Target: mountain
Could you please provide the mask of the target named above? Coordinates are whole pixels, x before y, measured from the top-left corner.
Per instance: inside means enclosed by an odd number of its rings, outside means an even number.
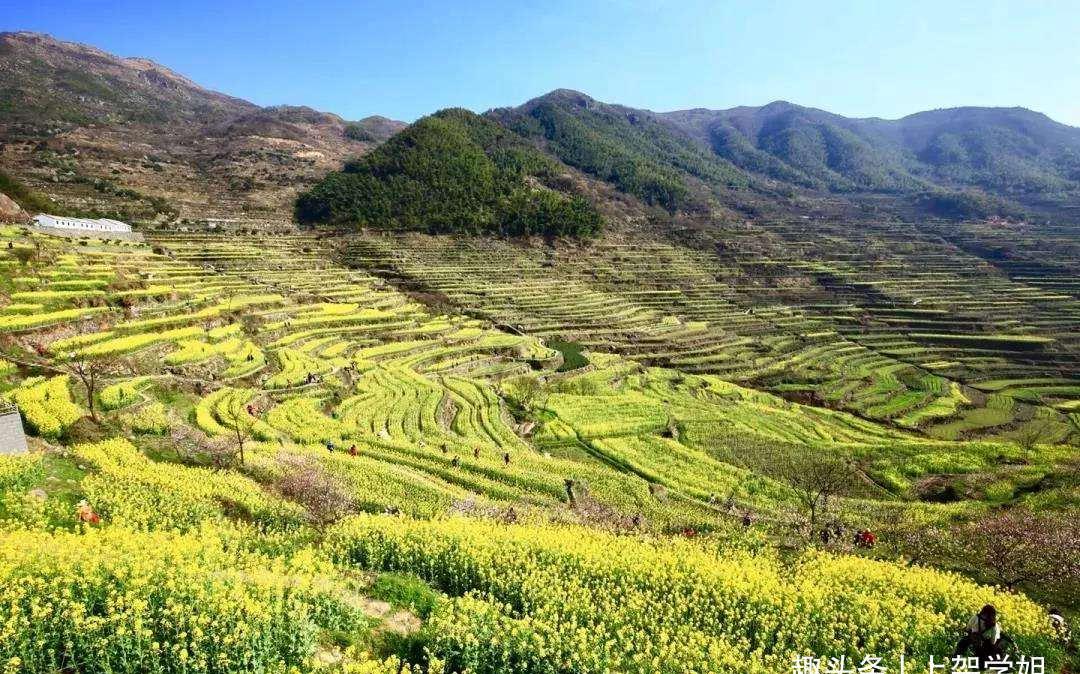
[[[922,112],[896,120],[846,118],[828,112],[777,101],[763,107],[742,107],[725,110],[699,109],[662,113],[659,117],[743,170],[803,187],[840,192],[887,192],[906,193],[939,190],[976,189],[1007,199],[1075,195],[1080,191],[1080,129],[1060,124],[1039,113],[1021,108],[960,108]]]
[[[639,198],[648,205],[660,207],[669,211],[706,209],[714,191],[729,188],[745,188],[749,182],[747,176],[728,161],[705,150],[688,134],[649,111],[602,103],[579,92],[560,89],[516,107],[491,110],[486,115],[523,136],[532,140],[567,164]]]
[[[716,110],[698,109],[661,113],[600,102],[580,92],[559,89],[515,107],[494,109],[485,114],[568,164],[646,203],[673,213],[729,213],[768,217],[782,216],[824,207],[831,213],[858,212],[869,201],[872,214],[883,208],[896,214],[957,218],[1020,214],[1024,206],[1080,204],[1080,131],[1025,109],[963,108],[920,113],[898,120],[854,119],[781,101],[764,106]]]
[[[303,224],[344,224],[443,233],[493,233],[508,235],[590,236],[598,231],[601,216],[582,196],[567,191],[558,163],[492,120],[461,109],[447,109],[421,119],[362,158],[348,163],[342,172],[331,174],[297,199],[296,217]]]
[[[697,142],[745,170],[804,187],[837,191],[904,191],[925,187],[909,171],[892,147],[872,136],[872,131],[854,130],[847,119],[827,112],[800,107],[784,102],[776,102],[760,108],[736,108],[728,111],[694,110],[674,112],[661,115],[668,123],[694,137]]]
[[[366,224],[408,223],[407,228],[467,230],[462,221],[472,217],[476,231],[505,231],[509,198],[528,204],[525,231],[552,229],[536,220],[584,197],[604,218],[624,222],[650,221],[667,227],[706,226],[712,221],[814,216],[838,219],[881,216],[966,218],[1034,212],[1058,215],[1080,207],[1080,131],[1023,108],[960,108],[922,112],[896,120],[850,118],[781,101],[763,106],[657,112],[597,101],[583,93],[560,88],[516,107],[496,108],[476,117],[448,111],[427,117],[408,138],[424,144],[414,148],[404,141],[390,145],[377,163],[352,162],[403,131],[405,124],[379,116],[353,121],[303,106],[264,107],[207,89],[172,70],[144,59],[120,57],[38,33],[0,33],[0,166],[7,194],[31,212],[41,208],[139,221],[229,219],[241,226],[292,221],[342,223],[354,216]],[[451,194],[444,182],[466,169],[485,172],[476,194]],[[356,196],[356,186],[374,180],[376,195],[411,202],[377,211],[372,198]],[[413,201],[422,195],[450,198],[444,211]],[[512,145],[516,157],[529,156],[529,167],[506,165],[503,150]],[[452,153],[443,164],[432,155],[442,148]],[[461,209],[467,204],[484,206],[471,214]],[[422,225],[414,220],[421,214],[435,219]],[[421,156],[427,165],[406,165]]]
[[[853,119],[784,102],[718,111],[701,109],[663,113],[600,102],[580,92],[559,89],[515,107],[488,110],[481,119],[465,111],[443,112],[420,121],[378,149],[378,160],[331,176],[302,196],[296,212],[303,223],[357,224],[430,231],[506,231],[496,207],[520,187],[520,176],[539,178],[545,189],[559,191],[557,174],[577,176],[576,187],[564,197],[588,196],[593,209],[608,215],[612,194],[596,187],[602,183],[622,194],[621,222],[649,220],[664,227],[705,226],[714,218],[779,217],[814,214],[841,219],[887,215],[957,219],[1020,215],[1024,212],[1016,202],[1033,198],[1075,200],[1078,192],[1075,149],[1080,132],[1031,111],[970,108],[922,113],[899,120]],[[478,140],[477,133],[523,152],[530,147],[529,162],[544,171],[530,175],[516,166],[508,188],[489,178],[504,169],[488,140]]]
[[[25,190],[49,194],[67,212],[146,220],[158,217],[286,220],[297,193],[354,156],[361,155],[405,125],[377,117],[350,123],[335,115],[297,106],[263,107],[204,88],[172,70],[145,59],[118,57],[89,46],[57,40],[45,34],[0,32],[0,167]]]
[[[23,123],[36,126],[62,125],[110,125],[134,123],[165,123],[196,127],[207,120],[216,121],[257,109],[255,105],[242,100],[207,90],[165,67],[142,58],[120,58],[90,46],[57,40],[44,34],[18,32],[0,34],[0,73],[3,79],[3,110],[6,123]]]
[[[407,126],[406,123],[380,116],[373,115],[354,122],[349,122],[346,126],[345,135],[354,140],[372,142],[383,142]]]

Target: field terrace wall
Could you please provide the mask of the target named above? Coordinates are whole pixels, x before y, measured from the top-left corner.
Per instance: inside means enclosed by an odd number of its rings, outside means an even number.
[[[1011,279],[987,262],[957,249],[936,235],[911,226],[875,225],[857,233],[829,224],[797,222],[716,231],[710,245],[692,248],[649,240],[604,240],[586,245],[526,246],[504,241],[401,235],[360,235],[352,238],[342,254],[348,263],[409,288],[441,294],[462,310],[542,337],[574,340],[594,349],[617,352],[643,362],[669,366],[691,373],[706,373],[943,437],[1009,433],[1036,420],[1062,440],[1076,432],[1071,416],[1077,400],[1076,299]],[[1053,398],[1018,397],[982,391],[977,384],[1002,378],[1054,379]]]
[[[756,241],[748,241],[731,256],[747,269],[760,269],[763,256],[784,275],[813,279],[814,286],[827,289],[834,302],[837,328],[846,338],[934,373],[970,386],[966,393],[978,399],[982,382],[999,382],[1005,379],[1055,381],[1042,398],[1022,397],[1028,402],[1042,402],[1068,413],[1075,409],[1078,396],[1080,308],[1074,295],[1028,282],[1031,278],[1012,274],[943,240],[933,228],[888,223],[851,232],[840,227],[773,226],[783,244],[755,250]],[[781,301],[806,301],[788,284],[776,282]]]
[[[741,372],[730,364],[724,376],[655,366],[648,359],[694,358],[692,349],[714,345],[748,354],[742,366],[751,374],[779,363],[768,350],[787,338],[795,355],[830,346],[829,339],[802,344],[779,329],[822,332],[828,322],[785,306],[742,311],[727,283],[707,285],[708,278],[728,278],[738,270],[709,253],[656,244],[642,247],[617,242],[559,251],[459,240],[415,240],[379,239],[386,252],[362,270],[335,262],[340,241],[309,235],[154,234],[149,245],[99,241],[84,245],[9,228],[3,236],[19,246],[39,244],[49,264],[22,268],[12,254],[3,263],[13,302],[0,310],[0,332],[49,357],[118,358],[125,366],[102,382],[100,414],[138,436],[189,427],[226,442],[238,425],[251,426],[245,477],[271,484],[300,466],[322,469],[364,499],[365,510],[403,508],[416,515],[535,508],[563,513],[571,494],[590,498],[590,515],[629,529],[636,520],[655,530],[718,526],[740,516],[733,504],[780,523],[792,506],[793,494],[775,479],[780,455],[821,451],[858,457],[861,472],[844,488],[853,517],[892,518],[909,508],[937,519],[953,511],[916,502],[917,483],[928,468],[1021,487],[1055,471],[1051,449],[1023,453],[1023,475],[1016,477],[1018,450],[1011,443],[945,443],[837,410],[801,404],[725,381]],[[62,376],[23,377],[8,367],[3,392],[25,407],[42,437],[62,438],[87,412],[77,383]],[[446,273],[444,303],[434,310],[384,278],[411,255],[430,255],[429,272]],[[585,367],[558,373],[561,357],[536,336],[569,333],[595,344]],[[467,290],[512,314],[523,335],[499,329],[488,319],[450,310]],[[509,403],[512,378],[527,374],[544,379],[544,394],[534,402],[535,423],[523,423]],[[691,322],[661,312],[675,301],[713,321],[726,320],[746,334]],[[650,332],[656,339],[633,359],[606,352]],[[166,468],[135,456],[115,471],[136,471],[151,481]],[[525,278],[486,281],[483,275],[518,262]],[[436,262],[458,267],[472,260],[475,284]],[[486,272],[479,260],[493,251],[504,258]],[[254,508],[266,498],[261,487],[248,484]],[[565,271],[563,289],[547,281],[550,270]],[[566,289],[593,292],[581,306]],[[764,457],[758,468],[742,465],[751,456]]]

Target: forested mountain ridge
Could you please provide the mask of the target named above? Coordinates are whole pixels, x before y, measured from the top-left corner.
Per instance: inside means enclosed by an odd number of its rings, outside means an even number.
[[[743,169],[808,187],[842,191],[916,191],[930,189],[977,188],[1006,198],[1075,193],[1080,189],[1080,129],[1060,124],[1039,113],[1022,108],[989,108],[967,107],[921,112],[895,120],[846,118],[828,112],[777,101],[762,107],[742,107],[725,110],[699,109],[662,113],[658,116]]]
[[[559,89],[514,108],[494,109],[485,114],[537,143],[562,161],[652,205],[673,212],[706,212],[719,206],[752,216],[773,212],[790,214],[809,204],[839,199],[856,203],[868,196],[894,212],[952,218],[1018,215],[1033,202],[1065,206],[1080,202],[1080,130],[1053,121],[1044,115],[1020,108],[960,108],[919,113],[898,120],[854,119],[781,101],[762,106],[717,110],[697,109],[662,113],[599,102],[580,92]]]
[[[437,233],[494,233],[504,235],[592,235],[599,230],[600,214],[580,196],[569,192],[559,178],[560,164],[495,122],[463,109],[446,109],[417,121],[363,158],[347,163],[342,172],[332,174],[297,199],[296,218],[302,223],[354,224]]]
[[[698,182],[712,188],[746,188],[749,183],[748,177],[725,159],[710,154],[698,146],[689,135],[675,129],[652,112],[598,102],[584,94],[568,90],[557,90],[518,107],[492,110],[486,115],[525,137],[541,141],[544,147],[564,162],[636,196],[649,205],[661,207],[669,211],[703,209],[707,198],[695,187]]]

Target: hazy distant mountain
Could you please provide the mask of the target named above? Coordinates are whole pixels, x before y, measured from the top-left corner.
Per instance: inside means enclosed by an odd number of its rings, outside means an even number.
[[[977,188],[1009,198],[1076,192],[1080,187],[1080,129],[1060,124],[1039,113],[1021,108],[958,108],[917,113],[898,120],[853,119],[784,102],[777,102],[761,107],[743,107],[717,111],[700,109],[664,113],[659,116],[742,169],[805,186],[840,191],[910,191],[931,188]]]
[[[32,33],[1,33],[0,44],[0,168],[30,189],[48,193],[67,210],[145,219],[159,212],[190,217],[215,216],[260,219],[287,219],[297,193],[351,157],[363,153],[405,125],[385,118],[370,118],[351,124],[335,115],[301,107],[285,106],[266,108],[204,88],[169,69],[145,59],[116,57],[97,49]]]
[[[408,125],[402,122],[377,115],[373,115],[354,122],[347,123],[345,135],[355,140],[370,142],[381,142],[386,140]]]

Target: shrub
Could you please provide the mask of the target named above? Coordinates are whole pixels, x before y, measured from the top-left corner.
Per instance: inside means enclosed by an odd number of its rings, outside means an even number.
[[[436,604],[438,596],[424,581],[413,575],[397,573],[381,573],[376,579],[372,587],[371,593],[373,597],[387,602],[392,605],[410,609],[420,618],[425,619],[430,615]]]
[[[171,424],[165,406],[159,402],[154,402],[143,406],[123,418],[123,423],[132,429],[135,433],[151,435],[164,435],[170,430]]]

